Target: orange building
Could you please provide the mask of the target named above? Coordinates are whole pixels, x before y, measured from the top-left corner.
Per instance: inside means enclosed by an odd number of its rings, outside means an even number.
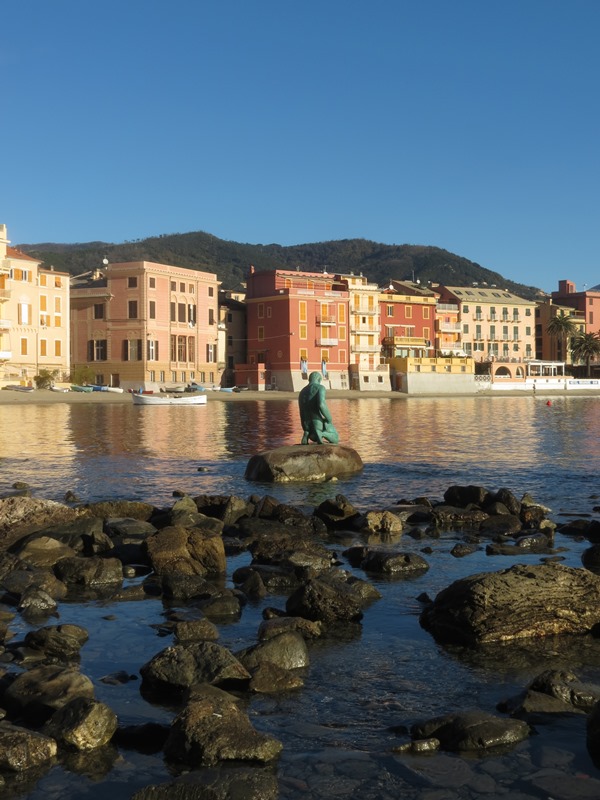
[[[94,382],[133,389],[142,388],[157,391],[166,386],[183,385],[190,382],[217,384],[221,380],[217,349],[218,298],[219,282],[215,274],[145,261],[106,264],[103,269],[73,277],[71,289],[72,323],[72,368],[90,367],[94,374]]]
[[[429,357],[433,355],[436,318],[436,305],[437,295],[432,291],[413,283],[392,280],[389,287],[381,292],[379,297],[382,335],[382,353],[386,358],[403,357]]]
[[[600,285],[592,287],[591,289],[577,292],[575,283],[568,280],[560,280],[558,291],[552,292],[552,301],[556,304],[569,307],[577,310],[583,315],[587,333],[596,333],[600,332]]]

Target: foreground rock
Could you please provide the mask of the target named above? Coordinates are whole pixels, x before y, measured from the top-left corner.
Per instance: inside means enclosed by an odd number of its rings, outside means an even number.
[[[298,445],[282,447],[253,456],[246,467],[245,478],[251,481],[268,482],[322,482],[334,478],[353,475],[361,472],[364,466],[362,460],[356,451],[348,447],[329,445]]]
[[[49,525],[73,521],[84,513],[53,501],[17,496],[13,496],[5,498],[0,498],[0,543],[3,547],[7,547],[32,531],[40,530]]]
[[[556,563],[531,566],[517,565],[499,572],[478,574],[458,580],[439,593],[431,605],[421,613],[420,624],[441,642],[471,645],[563,634],[582,634],[590,632],[600,621],[600,578],[586,570],[566,567]]]
[[[269,762],[277,758],[282,749],[282,744],[274,738],[256,731],[252,726],[247,716],[238,706],[233,698],[229,699],[225,694],[208,693],[204,696],[197,692],[194,700],[190,702],[174,721],[165,746],[165,755],[172,760],[186,763],[192,766],[211,765],[224,760]]]
[[[89,751],[108,744],[115,732],[118,724],[116,714],[106,705],[96,700],[85,698],[76,698],[64,707],[55,712],[44,728],[45,733],[63,744],[80,751]]]
[[[522,720],[501,718],[481,711],[471,711],[460,713],[454,713],[435,718],[423,723],[415,724],[410,731],[414,739],[437,739],[442,749],[458,752],[478,751],[513,745],[527,738],[530,733],[529,725]]]
[[[57,743],[53,738],[1,721],[0,726],[0,769],[18,772],[43,764],[56,756],[57,752]]]

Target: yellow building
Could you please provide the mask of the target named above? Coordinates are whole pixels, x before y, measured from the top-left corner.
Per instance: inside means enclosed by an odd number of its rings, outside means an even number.
[[[10,246],[6,224],[0,224],[0,383],[5,385],[11,383],[34,385],[34,379],[43,369],[56,374],[56,380],[67,380],[70,369],[69,348],[69,274],[42,267],[41,262]]]

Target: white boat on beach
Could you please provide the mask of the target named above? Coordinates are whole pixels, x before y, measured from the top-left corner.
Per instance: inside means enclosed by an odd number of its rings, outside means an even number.
[[[167,393],[149,394],[132,393],[133,404],[143,406],[167,405],[182,406],[205,405],[208,397],[204,394],[184,394],[172,395]]]

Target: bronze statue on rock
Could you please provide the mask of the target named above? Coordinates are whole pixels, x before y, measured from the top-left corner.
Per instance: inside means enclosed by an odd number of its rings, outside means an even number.
[[[333,424],[331,415],[326,402],[326,389],[321,383],[321,374],[315,371],[310,374],[308,385],[301,390],[299,396],[299,407],[302,426],[304,432],[301,444],[306,446],[310,441],[320,444],[326,443],[333,444],[339,444],[339,435]]]

